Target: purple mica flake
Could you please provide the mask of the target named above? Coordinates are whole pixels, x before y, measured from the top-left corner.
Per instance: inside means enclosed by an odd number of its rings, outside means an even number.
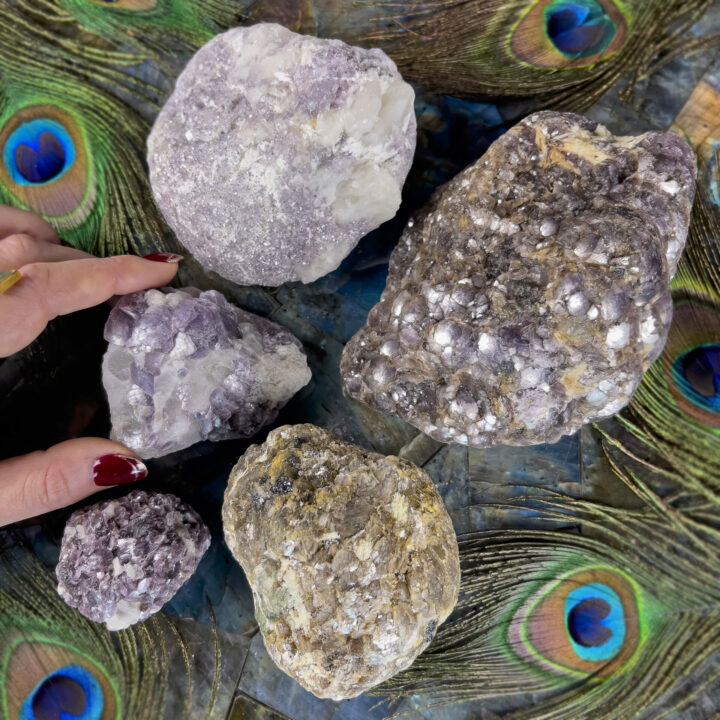
[[[64,531],[56,573],[58,581],[58,592],[65,602],[93,621],[105,623],[109,630],[120,630],[145,619],[162,608],[192,575],[210,544],[210,533],[200,517],[193,509],[173,495],[136,490],[121,498],[103,501],[77,511],[70,516]]]

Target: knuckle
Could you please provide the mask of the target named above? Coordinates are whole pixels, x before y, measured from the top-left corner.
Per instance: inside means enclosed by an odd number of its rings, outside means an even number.
[[[16,233],[4,238],[0,242],[0,259],[4,265],[8,265],[8,269],[18,269],[24,266],[34,258],[36,254],[37,241],[30,235],[23,233]]]
[[[57,314],[52,306],[48,301],[48,289],[50,285],[51,278],[50,273],[50,265],[47,263],[32,263],[23,267],[22,272],[24,288],[32,295],[32,301],[29,311],[32,318],[38,321],[42,320],[42,328],[50,320],[54,319]]]
[[[71,488],[69,479],[60,465],[56,462],[49,460],[42,470],[38,472],[35,481],[35,498],[39,505],[47,510],[50,510],[67,505],[71,500]]]

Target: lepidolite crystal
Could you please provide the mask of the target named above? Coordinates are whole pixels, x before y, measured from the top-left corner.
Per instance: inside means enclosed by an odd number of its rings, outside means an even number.
[[[348,393],[377,409],[402,417],[435,439],[482,447],[494,444],[523,445],[555,441],[586,423],[615,413],[628,403],[644,372],[658,356],[667,336],[672,310],[669,285],[684,245],[695,187],[696,163],[692,149],[674,133],[651,132],[637,137],[613,137],[605,127],[575,114],[543,112],[530,116],[493,143],[484,156],[439,190],[422,211],[412,218],[391,258],[387,286],[364,326],[347,345],[340,365]]]
[[[153,192],[163,214],[184,245],[207,268],[241,284],[277,285],[294,280],[309,282],[335,269],[363,235],[394,216],[399,206],[402,186],[414,156],[416,126],[412,88],[403,81],[393,62],[381,51],[351,47],[340,41],[298,35],[277,24],[260,24],[231,30],[214,38],[196,54],[178,79],[175,90],[160,113],[148,140],[148,161]]]
[[[135,293],[121,298],[111,312],[105,328],[105,338],[109,344],[103,363],[103,381],[109,400],[112,424],[112,438],[130,448],[143,458],[157,457],[182,449],[202,440],[219,440],[250,436],[275,419],[280,408],[312,378],[301,344],[289,331],[263,318],[237,308],[216,291],[165,288]]]
[[[428,474],[406,460],[378,455],[343,441],[313,425],[283,426],[271,432],[265,444],[251,446],[238,462],[231,475],[222,510],[226,542],[245,571],[254,593],[256,616],[269,653],[278,666],[319,697],[338,699],[353,697],[408,667],[430,642],[438,625],[448,617],[457,599],[460,574],[457,542],[450,518]]]
[[[109,630],[120,630],[145,619],[162,608],[194,572],[210,544],[210,532],[195,511],[173,495],[136,490],[121,498],[103,501],[77,511],[70,516],[64,531],[56,573],[58,580],[58,592],[65,602],[93,621],[105,623]]]

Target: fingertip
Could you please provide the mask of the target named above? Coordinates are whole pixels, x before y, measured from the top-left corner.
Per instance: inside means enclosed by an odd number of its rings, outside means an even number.
[[[174,253],[150,253],[142,258],[149,261],[176,265],[184,260],[184,256]]]
[[[0,526],[46,513],[76,503],[104,488],[139,481],[147,476],[147,468],[134,452],[115,442],[100,438],[83,438],[64,442],[45,451],[14,458],[0,462],[4,503],[0,505]]]
[[[148,473],[146,465],[138,458],[132,454],[118,453],[111,453],[99,457],[93,462],[92,471],[94,484],[99,487],[109,487],[132,483],[144,479]]]

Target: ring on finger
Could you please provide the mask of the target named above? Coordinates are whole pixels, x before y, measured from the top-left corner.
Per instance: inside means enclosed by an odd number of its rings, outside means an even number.
[[[0,271],[0,295],[6,292],[19,282],[22,277],[21,273],[17,270],[12,270],[8,271]]]

